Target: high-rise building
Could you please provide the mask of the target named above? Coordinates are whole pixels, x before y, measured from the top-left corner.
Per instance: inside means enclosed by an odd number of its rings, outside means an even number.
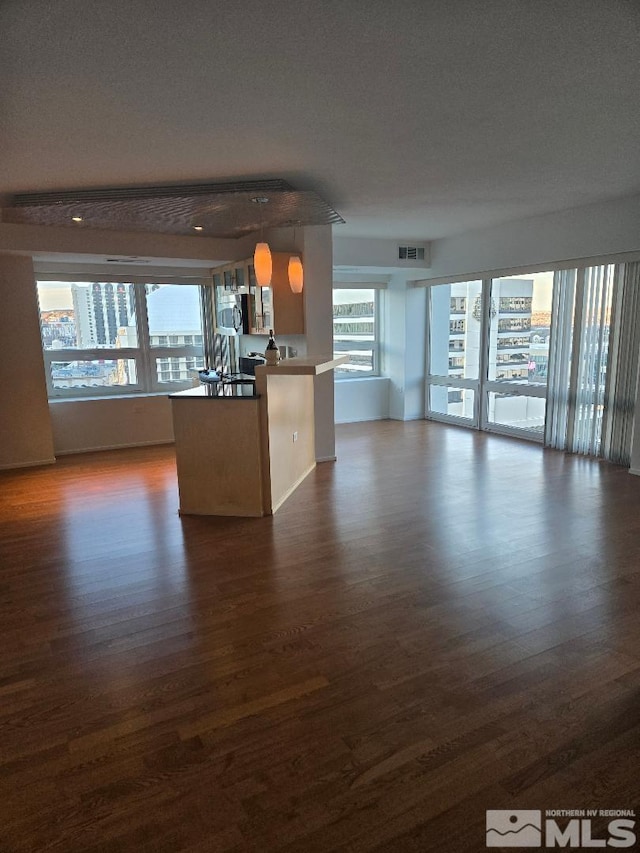
[[[532,356],[531,328],[534,279],[494,279],[492,283],[486,378],[492,382],[505,382],[504,393],[493,391],[488,395],[488,421],[509,422],[531,429],[539,429],[544,423],[544,402],[537,399],[516,394],[517,385],[542,382],[546,374],[545,348],[548,352],[548,335],[543,344],[537,343],[535,362]],[[482,281],[451,284],[433,289],[431,300],[431,359],[430,372],[435,375],[451,377],[451,386],[432,386],[432,409],[470,419],[474,417],[475,393],[455,385],[457,380],[479,380],[482,352]]]
[[[78,336],[78,346],[86,348],[114,347],[118,336],[118,330],[131,324],[131,318],[133,311],[133,289],[131,284],[94,282],[89,284],[75,283],[71,285],[74,312]]]
[[[202,322],[199,291],[197,287],[181,286],[159,286],[147,293],[147,311],[150,343],[152,348],[176,347],[176,355],[166,355],[155,357],[158,383],[188,381],[193,375],[193,371],[203,368],[203,341]],[[188,356],[179,351],[185,347],[195,347],[193,354]]]

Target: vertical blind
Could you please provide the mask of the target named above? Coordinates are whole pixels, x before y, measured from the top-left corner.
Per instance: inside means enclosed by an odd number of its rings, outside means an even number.
[[[576,270],[570,269],[555,272],[554,277],[552,299],[551,333],[549,349],[548,368],[547,410],[545,430],[545,444],[550,447],[562,450],[566,449],[567,432],[570,404],[570,376],[573,336],[573,321],[576,291]]]
[[[631,446],[636,395],[640,346],[640,263],[625,264],[619,275],[617,292],[613,313],[609,360],[610,366],[608,396],[604,426],[602,456],[615,464],[630,465]]]
[[[574,390],[572,396],[574,404],[573,417],[569,419],[567,437],[568,449],[573,452],[596,456],[600,454],[603,419],[604,414],[611,313],[615,269],[613,265],[605,265],[578,270],[576,308],[574,316],[574,334],[577,350],[571,366],[571,386]]]
[[[640,265],[605,265],[556,272],[554,279],[545,442],[548,446],[577,453],[603,457],[619,464],[629,464],[640,340],[638,313],[640,306]]]

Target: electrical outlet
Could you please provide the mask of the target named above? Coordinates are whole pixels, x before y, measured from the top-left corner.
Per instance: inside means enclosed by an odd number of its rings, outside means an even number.
[[[298,438],[298,433],[299,432],[295,431],[293,433],[293,441],[294,443],[297,442]]]

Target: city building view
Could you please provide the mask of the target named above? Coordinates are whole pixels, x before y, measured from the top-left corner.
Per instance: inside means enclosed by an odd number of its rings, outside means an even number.
[[[199,287],[195,285],[153,285],[146,285],[146,305],[150,347],[158,383],[184,383],[191,380],[194,371],[204,368],[203,355],[204,351]],[[137,346],[137,329],[131,323],[118,329],[116,344],[117,348],[128,348]],[[158,351],[170,348],[170,354],[160,355]],[[129,382],[137,382],[137,376],[129,375]]]
[[[429,293],[427,408],[428,416],[459,419],[469,425],[526,431],[534,437],[544,432],[551,324],[552,273],[542,273],[430,286]],[[52,394],[60,395],[122,391],[145,392],[188,385],[205,365],[200,289],[196,284],[137,284],[122,282],[40,282],[38,286],[44,355]],[[372,376],[381,373],[379,291],[373,288],[335,287],[333,291],[334,354],[348,356],[348,361],[336,370],[337,379]],[[602,324],[585,316],[584,351],[593,349],[592,336],[601,341],[602,356],[584,381],[603,397],[606,377],[610,309],[606,307]],[[600,404],[593,415],[601,421]],[[485,308],[490,313],[487,322],[482,321]]]
[[[333,288],[333,345],[334,355],[349,355],[349,360],[335,369],[336,378],[364,376],[379,372],[377,355],[376,312],[376,291],[372,289],[359,289]]]
[[[117,350],[138,350],[140,346],[134,285],[129,283],[93,282],[40,282],[38,286],[42,337],[45,354],[60,351],[60,359],[48,358],[52,388],[58,391],[116,386],[137,386],[140,381],[140,362],[136,357],[118,358]],[[160,384],[189,382],[193,371],[203,367],[203,343],[199,288],[195,285],[174,285],[148,284],[144,286],[148,331],[148,345],[153,363],[155,383]],[[104,358],[96,358],[96,350],[104,350]],[[77,357],[69,358],[69,350],[77,350]]]
[[[94,282],[89,284],[71,283],[71,293],[73,304],[73,313],[77,329],[77,346],[84,348],[113,347],[116,342],[119,329],[124,327],[135,326],[133,291],[132,285],[123,283],[114,284]]]
[[[477,394],[488,393],[487,418],[488,423],[541,432],[544,428],[546,402],[544,397],[528,391],[532,386],[545,387],[547,378],[551,317],[551,281],[545,280],[548,274],[542,273],[537,276],[494,279],[491,284],[489,307],[488,341],[482,321],[483,301],[483,281],[476,281],[433,286],[430,290],[430,318],[429,373],[435,377],[447,377],[446,384],[440,380],[430,385],[429,406],[432,413],[462,418],[473,421],[477,419]],[[482,353],[486,348],[487,356],[485,375],[481,377]],[[504,383],[504,389],[487,383]]]

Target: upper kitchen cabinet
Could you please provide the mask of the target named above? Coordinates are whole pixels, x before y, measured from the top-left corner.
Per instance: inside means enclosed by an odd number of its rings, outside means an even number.
[[[291,291],[288,276],[289,253],[272,252],[272,279],[270,288],[255,287],[255,279],[253,279],[251,290],[252,307],[251,318],[251,332],[255,334],[268,334],[272,328],[276,336],[300,334],[304,334],[303,293],[296,294]],[[253,273],[253,268],[250,263],[250,272]]]
[[[273,252],[272,257],[272,281],[270,287],[262,288],[257,285],[252,258],[214,269],[213,276],[216,307],[216,331],[226,334],[268,334],[271,328],[277,336],[304,334],[303,295],[291,292],[288,276],[289,253]]]

